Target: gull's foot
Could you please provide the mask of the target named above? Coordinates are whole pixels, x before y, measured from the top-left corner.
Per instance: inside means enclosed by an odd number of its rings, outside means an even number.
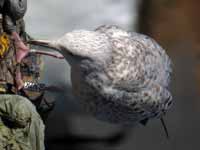
[[[12,33],[12,37],[14,41],[15,46],[17,50],[16,51],[16,59],[17,63],[20,63],[25,56],[29,53],[29,49],[23,42],[19,36],[18,33],[14,32]]]
[[[15,43],[17,49],[16,54],[16,59],[17,63],[20,63],[25,56],[29,53],[29,51],[28,47],[26,47],[24,43],[22,41],[18,43]]]
[[[23,82],[21,73],[19,69],[18,68],[15,75],[15,79],[16,85],[17,90],[21,90],[24,86],[24,82]]]

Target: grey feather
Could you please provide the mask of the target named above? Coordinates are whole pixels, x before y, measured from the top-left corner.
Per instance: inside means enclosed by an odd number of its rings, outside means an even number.
[[[164,49],[157,44],[154,40],[144,35],[125,31],[117,26],[102,26],[93,31],[79,30],[68,33],[56,40],[43,42],[38,40],[29,43],[50,46],[51,48],[55,47],[60,53],[62,53],[71,66],[71,77],[74,94],[78,97],[85,108],[99,119],[114,123],[127,124],[133,124],[137,122],[141,122],[150,118],[159,118],[164,115],[171,105],[172,101],[172,97],[168,89],[170,77],[172,71],[171,66],[171,62]]]

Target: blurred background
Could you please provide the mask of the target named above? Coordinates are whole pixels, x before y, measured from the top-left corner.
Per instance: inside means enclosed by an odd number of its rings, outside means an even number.
[[[128,129],[124,129],[118,126],[105,123],[97,120],[83,111],[80,107],[75,98],[71,95],[70,68],[66,62],[44,56],[45,64],[42,82],[57,85],[62,87],[64,91],[57,93],[48,93],[49,99],[56,99],[56,104],[55,108],[51,113],[46,124],[46,140],[47,150],[147,150],[186,150],[190,149],[195,150],[200,150],[200,116],[200,47],[200,33],[199,28],[200,24],[199,15],[200,1],[196,0],[115,0],[47,0],[36,0],[32,1],[28,0],[28,11],[25,17],[27,32],[35,38],[48,38],[52,39],[60,36],[69,31],[76,29],[87,29],[92,30],[103,24],[115,24],[120,26],[127,30],[134,31],[146,34],[154,38],[167,51],[173,62],[173,74],[171,84],[171,90],[173,95],[174,105],[165,117],[166,124],[168,128],[170,136],[170,140],[166,139],[163,129],[159,120],[151,120],[145,127],[139,125],[133,128]]]

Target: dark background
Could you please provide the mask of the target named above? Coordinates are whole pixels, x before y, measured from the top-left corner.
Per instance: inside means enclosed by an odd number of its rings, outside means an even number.
[[[88,0],[84,1],[78,0],[71,1],[67,0],[58,0],[55,6],[55,1],[51,0],[36,0],[33,2],[29,2],[29,9],[26,18],[27,31],[36,38],[53,38],[61,35],[68,31],[79,28],[93,29],[99,25],[104,24],[117,24],[128,30],[136,31],[147,34],[155,39],[167,51],[173,62],[173,74],[171,84],[171,91],[173,95],[174,105],[165,117],[166,124],[168,128],[170,136],[170,140],[166,139],[163,129],[159,120],[152,120],[144,127],[139,125],[129,129],[124,129],[116,125],[111,125],[97,120],[80,109],[78,104],[71,94],[70,89],[70,69],[66,62],[45,57],[45,67],[42,82],[58,85],[63,87],[64,91],[60,93],[49,93],[47,96],[52,99],[56,99],[56,107],[50,115],[47,121],[46,128],[46,141],[48,150],[147,150],[186,150],[190,149],[195,150],[200,150],[200,93],[200,47],[199,24],[200,26],[199,13],[200,1],[196,0],[141,0],[137,1],[127,0]]]

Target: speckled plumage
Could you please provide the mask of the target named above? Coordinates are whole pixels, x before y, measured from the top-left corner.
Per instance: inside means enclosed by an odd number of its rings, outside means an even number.
[[[32,41],[32,43],[48,46],[55,48],[62,53],[71,66],[71,73],[72,85],[75,95],[79,97],[80,101],[88,111],[94,114],[99,119],[114,123],[127,124],[132,124],[155,117],[159,118],[168,110],[172,102],[172,97],[167,88],[169,83],[171,71],[171,61],[163,49],[152,39],[147,36],[137,33],[127,32],[116,26],[102,26],[93,31],[79,30],[68,33],[59,39],[52,41]]]

